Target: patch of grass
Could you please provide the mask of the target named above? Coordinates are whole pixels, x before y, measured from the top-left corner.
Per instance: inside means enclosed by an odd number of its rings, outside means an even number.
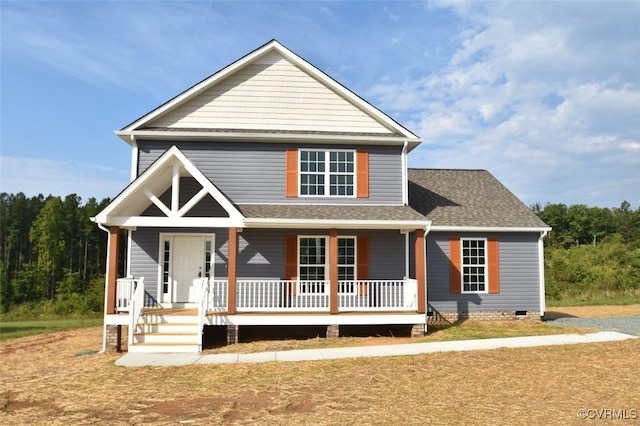
[[[584,306],[602,306],[625,305],[640,304],[640,287],[633,289],[624,289],[616,291],[595,289],[585,290],[580,292],[568,291],[561,292],[552,298],[550,297],[547,298],[547,305],[551,307]]]
[[[372,424],[376,425],[395,424],[417,425],[430,424],[584,424],[578,416],[579,410],[607,408],[637,410],[640,375],[636,374],[640,339],[616,342],[525,348],[506,348],[484,351],[436,353],[412,356],[348,359],[306,362],[275,362],[260,364],[194,365],[179,367],[119,368],[112,363],[122,354],[100,354],[76,357],[78,351],[101,348],[101,329],[97,327],[15,339],[0,347],[0,408],[0,423],[39,425],[64,424],[120,425],[143,424],[147,425],[188,424]]]
[[[65,319],[49,320],[27,321],[0,322],[0,341],[21,337],[46,333],[57,331],[102,325],[103,318],[89,318],[87,319]]]

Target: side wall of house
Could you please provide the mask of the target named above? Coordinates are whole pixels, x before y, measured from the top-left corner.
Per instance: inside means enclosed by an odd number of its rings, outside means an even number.
[[[306,230],[246,229],[238,234],[237,279],[283,279],[285,272],[285,235],[328,236],[328,230]],[[160,246],[159,234],[164,233],[170,234],[193,233],[215,234],[214,278],[227,279],[228,229],[210,229],[140,228],[133,232],[130,258],[131,266],[130,270],[132,277],[145,277],[145,288],[151,297],[158,299],[159,254]],[[369,249],[370,263],[369,267],[370,279],[402,279],[405,271],[405,237],[397,231],[349,231],[338,231],[338,236],[369,236]]]
[[[305,197],[289,198],[285,196],[285,151],[294,145],[271,143],[250,143],[238,142],[234,143],[214,142],[163,142],[139,141],[138,174],[142,173],[164,152],[174,144],[232,201],[239,204],[247,203],[260,204],[316,204],[320,203],[343,204],[402,205],[402,160],[400,147],[376,146],[357,146],[301,144],[295,146],[307,149],[351,149],[366,150],[369,154],[369,198],[319,197]]]
[[[444,312],[496,312],[533,311],[538,312],[540,308],[538,233],[499,233],[489,234],[467,233],[439,233],[431,232],[427,237],[427,305],[429,311]],[[449,242],[451,238],[494,238],[498,240],[499,262],[500,290],[498,294],[477,293],[457,294],[450,294],[450,255]],[[411,259],[409,265],[414,265]],[[413,259],[412,249],[410,258]]]

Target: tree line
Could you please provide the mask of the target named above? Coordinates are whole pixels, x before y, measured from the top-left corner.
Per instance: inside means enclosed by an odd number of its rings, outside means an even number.
[[[78,308],[74,304],[86,304],[85,296],[95,293],[93,306],[88,309],[101,311],[102,303],[100,295],[103,291],[107,244],[107,235],[89,219],[106,207],[110,200],[106,198],[100,201],[90,197],[85,203],[74,193],[65,197],[40,195],[29,197],[22,193],[10,194],[3,192],[0,196],[0,304],[3,312],[16,305],[46,301],[69,302],[67,308],[73,310]]]
[[[10,194],[2,192],[0,196],[0,305],[2,312],[21,306],[30,306],[31,311],[49,309],[51,315],[66,315],[75,312],[100,314],[103,306],[104,276],[106,266],[107,234],[89,220],[107,206],[110,201],[107,197],[100,201],[90,197],[85,203],[76,193],[63,197],[50,195],[29,197],[22,193]],[[572,253],[576,247],[613,244],[603,257],[615,260],[615,265],[605,268],[613,281],[608,287],[631,286],[638,290],[640,278],[640,207],[633,211],[629,202],[625,201],[617,208],[589,207],[583,204],[570,205],[558,204],[535,205],[530,208],[554,230],[545,239],[547,263],[546,270],[548,286],[552,296],[578,288],[575,283],[585,283],[592,279],[603,286],[603,271],[593,272],[590,279],[584,262],[578,256],[595,256],[585,251]],[[126,244],[121,244],[121,275]]]
[[[623,201],[619,207],[615,208],[590,207],[584,204],[576,204],[568,206],[561,203],[547,203],[544,207],[538,203],[531,206],[531,210],[535,213],[546,223],[553,228],[550,234],[546,237],[545,242],[548,246],[567,248],[577,245],[586,244],[596,244],[606,239],[619,238],[623,243],[631,244],[640,242],[640,206],[634,211],[628,201]]]

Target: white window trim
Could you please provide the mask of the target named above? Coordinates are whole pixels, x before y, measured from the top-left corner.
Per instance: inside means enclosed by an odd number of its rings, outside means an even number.
[[[329,285],[325,285],[325,291],[322,293],[310,293],[301,291],[300,281],[309,281],[300,279],[300,266],[301,268],[300,259],[301,245],[300,240],[303,238],[317,238],[325,240],[325,262],[323,265],[325,272],[325,279],[324,281],[328,283],[330,280],[330,258],[329,251],[330,237],[327,235],[297,235],[297,262],[298,289],[297,294],[305,295],[310,294],[329,294]],[[358,274],[358,240],[356,235],[341,235],[336,237],[339,239],[352,239],[354,242],[354,281],[358,280],[357,272]],[[343,293],[339,292],[339,294],[353,294],[349,292]],[[336,267],[340,267],[339,263]]]
[[[210,240],[212,245],[210,264],[210,277],[215,277],[215,233],[159,233],[157,272],[158,277],[157,282],[157,298],[159,303],[170,303],[171,297],[173,293],[172,273],[171,269],[173,263],[174,237],[202,237],[203,253],[205,241]],[[169,253],[169,278],[168,293],[163,293],[163,274],[164,252],[164,243],[166,240],[170,240]],[[203,267],[205,267],[205,258],[203,258]],[[168,296],[168,300],[164,299]]]
[[[489,294],[489,271],[488,264],[489,266],[487,238],[460,238],[460,271],[461,279],[460,277],[461,293],[464,294]],[[465,266],[473,267],[476,266],[480,266],[484,267],[484,278],[485,278],[483,291],[465,291],[464,286],[464,270]],[[484,245],[485,254],[484,259],[484,264],[472,265],[466,265],[464,262],[464,241],[483,241]]]
[[[305,198],[329,198],[333,197],[340,198],[357,198],[357,178],[358,174],[357,165],[357,151],[353,149],[317,149],[306,148],[298,150],[298,163],[297,167],[298,181],[298,197]],[[353,175],[353,195],[330,195],[330,177],[332,174],[330,171],[330,154],[333,152],[338,152],[353,153],[353,164],[354,168]],[[303,194],[301,193],[302,179],[301,179],[303,172],[301,171],[302,157],[301,152],[325,152],[324,190],[325,194],[323,195],[315,195]]]

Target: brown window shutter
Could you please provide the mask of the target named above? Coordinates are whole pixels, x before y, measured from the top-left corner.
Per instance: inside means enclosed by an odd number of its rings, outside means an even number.
[[[369,198],[369,174],[368,151],[357,151],[356,154],[357,182],[357,189],[356,194],[358,198]]]
[[[488,239],[487,243],[488,279],[489,286],[488,291],[491,294],[496,294],[500,293],[499,261],[499,256],[498,239]]]
[[[286,169],[286,181],[285,185],[286,189],[286,197],[298,197],[298,149],[286,149],[286,158],[285,163]]]
[[[297,280],[298,270],[298,258],[297,235],[289,235],[285,237],[285,280]],[[296,295],[296,284],[292,283],[287,290],[287,294]]]
[[[460,238],[451,238],[449,242],[450,270],[449,274],[450,286],[450,294],[461,294],[461,259]]]
[[[368,236],[357,236],[357,257],[356,261],[357,265],[356,278],[359,280],[368,280],[370,277],[369,267],[370,263],[369,238]],[[358,284],[358,295],[364,296],[368,294],[368,285],[364,283],[362,284]]]

